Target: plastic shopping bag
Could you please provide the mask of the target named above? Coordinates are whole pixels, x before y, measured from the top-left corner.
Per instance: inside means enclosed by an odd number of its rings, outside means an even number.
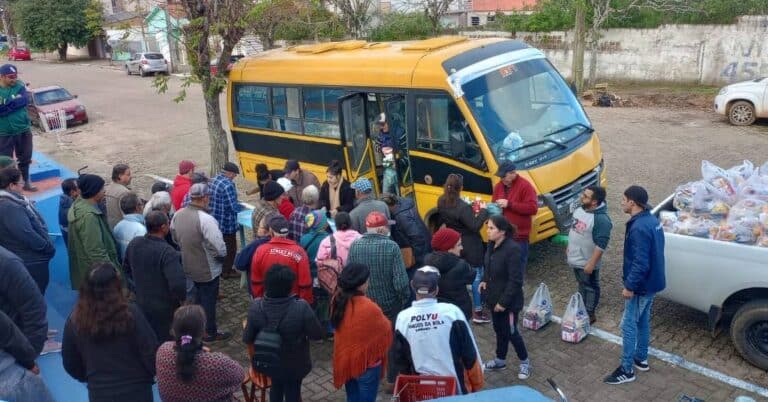
[[[574,343],[580,343],[588,334],[590,329],[589,318],[581,294],[578,292],[571,296],[570,300],[562,320],[561,329],[561,337],[563,341]]]
[[[551,321],[552,313],[552,301],[548,287],[545,283],[541,283],[535,292],[525,311],[523,318],[523,327],[533,330],[537,330],[541,328]]]

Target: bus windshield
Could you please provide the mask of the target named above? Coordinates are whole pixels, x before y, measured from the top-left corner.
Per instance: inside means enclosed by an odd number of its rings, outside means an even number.
[[[506,161],[520,162],[536,158],[536,164],[555,157],[568,149],[568,143],[585,133],[589,134],[593,131],[590,123],[577,99],[559,74],[546,59],[539,58],[512,64],[508,64],[472,80],[462,86],[465,98],[498,163]]]

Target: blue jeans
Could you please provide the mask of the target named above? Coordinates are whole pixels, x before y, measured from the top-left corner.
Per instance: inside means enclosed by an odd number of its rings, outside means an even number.
[[[380,376],[381,375],[382,365],[380,364],[376,366],[368,368],[364,373],[357,378],[349,380],[345,383],[346,397],[347,402],[376,402]]]
[[[41,376],[37,375],[17,364],[14,358],[9,354],[0,350],[0,400],[4,400],[18,402],[54,402],[53,398],[49,392]]]
[[[621,364],[624,371],[628,373],[633,372],[633,358],[642,361],[647,360],[650,332],[650,318],[651,310],[655,294],[647,295],[636,295],[629,299],[625,300],[625,307],[621,323],[623,339],[623,348]]]
[[[483,278],[484,268],[481,266],[473,268],[476,270],[476,275],[472,285],[473,302],[473,306],[475,311],[482,311],[482,304],[481,295],[479,289],[479,285]]]
[[[516,240],[521,249],[521,265],[523,269],[523,272],[525,275],[526,271],[529,251],[529,241],[530,240],[527,239],[523,240]]]
[[[211,281],[207,282],[194,282],[196,292],[195,297],[195,304],[199,304],[204,310],[206,314],[206,331],[208,336],[214,336],[217,334],[216,313],[216,306],[218,297],[220,277],[218,276]]]

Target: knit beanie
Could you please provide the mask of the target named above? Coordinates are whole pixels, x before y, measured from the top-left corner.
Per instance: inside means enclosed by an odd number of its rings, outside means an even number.
[[[263,187],[262,194],[263,199],[267,201],[273,201],[280,197],[285,191],[281,185],[274,181],[270,181],[265,183]]]
[[[357,263],[350,263],[344,267],[338,278],[337,283],[340,288],[344,290],[353,290],[366,282],[370,275],[370,271],[368,265]]]
[[[78,181],[78,187],[81,192],[81,196],[85,199],[89,199],[93,197],[99,193],[104,187],[105,183],[104,179],[99,176],[91,174],[83,174],[79,176]]]
[[[448,228],[442,228],[435,232],[431,241],[431,245],[434,251],[446,251],[454,247],[458,243],[461,238],[460,233],[455,230]]]
[[[309,231],[321,231],[326,229],[328,225],[327,216],[321,211],[316,211],[313,211],[306,215],[305,220],[305,225]]]

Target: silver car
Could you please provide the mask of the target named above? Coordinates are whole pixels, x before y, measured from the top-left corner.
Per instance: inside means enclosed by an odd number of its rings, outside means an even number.
[[[168,74],[168,65],[162,53],[152,52],[148,52],[144,53],[137,53],[133,55],[131,59],[126,62],[125,67],[125,72],[129,75],[136,73],[143,77],[150,73],[159,73]]]

